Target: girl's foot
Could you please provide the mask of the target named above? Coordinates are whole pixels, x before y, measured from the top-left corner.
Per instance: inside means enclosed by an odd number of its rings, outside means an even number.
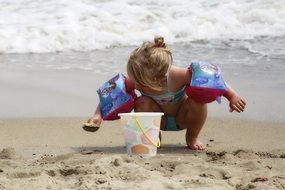
[[[205,150],[205,146],[196,138],[187,138],[187,143],[186,141],[188,148],[189,148],[193,150]]]

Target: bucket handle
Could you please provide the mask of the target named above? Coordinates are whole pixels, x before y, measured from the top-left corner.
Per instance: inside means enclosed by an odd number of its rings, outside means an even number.
[[[156,143],[154,142],[153,141],[148,135],[145,131],[141,125],[141,124],[136,116],[133,116],[133,119],[136,121],[137,125],[143,133],[144,135],[151,144],[158,148],[160,147],[160,140],[159,137]]]

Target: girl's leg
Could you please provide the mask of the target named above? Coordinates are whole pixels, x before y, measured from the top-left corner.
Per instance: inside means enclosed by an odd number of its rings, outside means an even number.
[[[137,112],[162,112],[161,108],[160,107],[155,101],[148,97],[144,96],[141,96],[136,99],[135,104],[134,111]],[[161,122],[160,130],[164,130],[166,126],[166,120],[164,116],[163,115]]]
[[[203,150],[206,148],[205,147],[202,143],[198,141],[198,136],[206,120],[207,114],[207,105],[196,102],[190,98],[186,98],[182,103],[181,107],[178,112],[176,116],[176,121],[178,125],[179,125],[181,129],[185,129],[186,127],[186,142],[188,147],[194,150]]]

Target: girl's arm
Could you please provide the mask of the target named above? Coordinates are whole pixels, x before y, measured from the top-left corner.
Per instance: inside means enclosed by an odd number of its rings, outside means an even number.
[[[87,123],[95,125],[96,127],[100,127],[102,121],[102,117],[100,108],[100,104],[98,104],[95,112],[93,116],[89,119],[88,119]]]
[[[228,89],[227,91],[224,95],[224,97],[228,99],[229,103],[230,110],[228,111],[232,112],[235,111],[239,112],[239,113],[244,111],[246,104],[246,103],[240,96],[232,87],[227,84]]]
[[[126,76],[125,80],[126,90],[128,93],[133,92],[135,90],[135,86],[133,82],[132,82],[128,76]]]
[[[102,118],[100,106],[100,102],[97,106],[96,111],[95,111],[93,116],[92,117],[88,119],[87,123],[93,124],[94,125],[98,127],[100,127],[101,123],[103,119]],[[126,91],[130,93],[131,92],[134,90],[134,85],[128,77],[125,78]]]

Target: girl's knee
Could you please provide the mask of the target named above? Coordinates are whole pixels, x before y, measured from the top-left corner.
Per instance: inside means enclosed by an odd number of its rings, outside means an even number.
[[[193,100],[189,98],[187,98],[187,99],[184,103],[182,107],[184,113],[185,112],[192,112],[192,114],[200,114],[206,112],[207,112],[207,104],[200,103]]]
[[[141,96],[137,98],[135,102],[135,106],[134,108],[136,112],[151,111],[160,111],[158,104],[157,106],[156,103],[150,98],[145,96]]]
[[[193,105],[189,108],[193,108],[190,110],[191,114],[193,114],[197,116],[205,116],[206,118],[207,114],[207,104],[200,103],[193,100],[189,99],[190,104],[191,104]]]
[[[177,116],[177,122],[183,124],[184,124],[185,127],[183,128],[187,128],[190,124],[197,123],[204,123],[207,117],[207,104],[202,104],[191,99],[187,99],[183,104],[183,105],[179,111],[178,115]]]

